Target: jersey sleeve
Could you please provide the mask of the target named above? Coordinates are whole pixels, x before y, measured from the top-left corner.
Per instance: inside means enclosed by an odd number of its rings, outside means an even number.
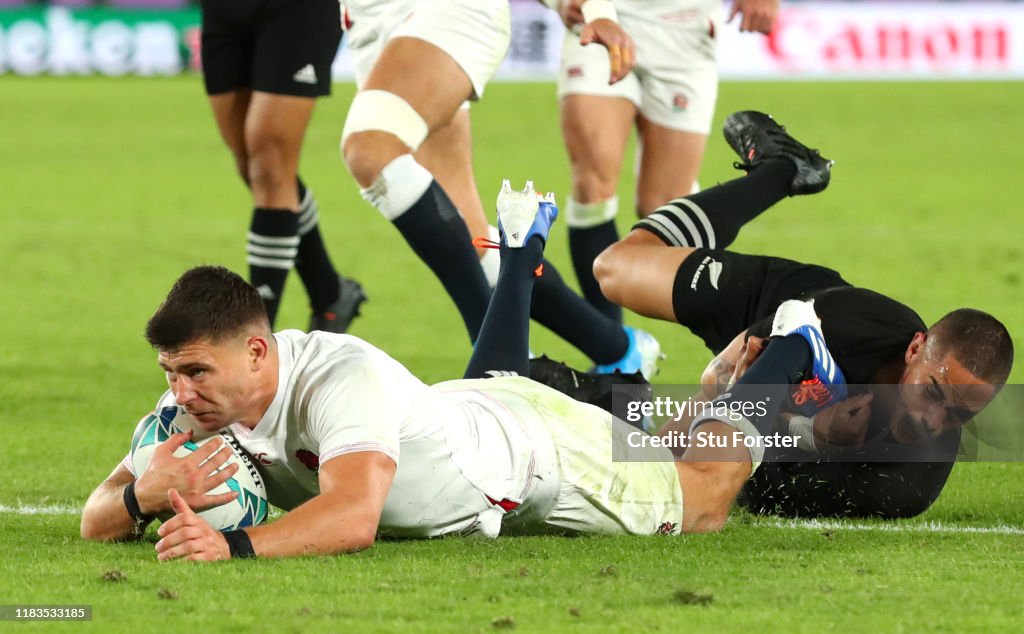
[[[391,367],[364,350],[357,350],[346,354],[304,387],[301,407],[306,418],[306,429],[318,444],[320,465],[332,458],[355,452],[376,451],[386,454],[398,464],[401,425],[411,409],[411,397],[403,387],[402,377]]]

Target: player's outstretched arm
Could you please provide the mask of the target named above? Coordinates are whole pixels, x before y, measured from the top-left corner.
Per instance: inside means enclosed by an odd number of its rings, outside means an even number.
[[[85,539],[95,541],[114,541],[140,537],[146,525],[135,521],[129,513],[124,502],[124,488],[136,479],[123,464],[119,464],[113,471],[92,493],[88,499],[83,510],[80,526],[81,536]]]
[[[724,443],[726,447],[692,447],[687,450],[682,461],[675,463],[683,491],[684,509],[682,528],[683,533],[699,533],[719,531],[724,527],[731,507],[752,470],[750,455],[746,449],[730,441]],[[701,432],[731,438],[736,429],[732,426],[722,422],[708,422],[700,426]]]
[[[121,463],[92,494],[84,507],[80,530],[83,538],[98,541],[110,541],[140,537],[154,515],[161,513],[170,513],[172,509],[166,492],[172,488],[179,489],[190,506],[202,510],[227,503],[238,496],[236,492],[212,495],[208,493],[236,474],[238,466],[233,464],[221,469],[232,454],[227,451],[220,451],[224,445],[220,439],[207,443],[186,457],[176,457],[173,452],[192,438],[192,432],[174,434],[156,449],[147,469],[138,479]],[[129,513],[125,488],[133,484],[134,510],[140,517],[134,517]]]
[[[345,553],[363,550],[373,545],[383,507],[394,478],[396,465],[392,458],[381,452],[367,451],[342,455],[321,464],[319,474],[321,493],[270,524],[244,529],[245,536],[251,544],[252,555],[275,557]],[[181,558],[199,561],[212,561],[231,558],[232,553],[225,535],[213,529],[194,513],[176,494],[172,494],[172,503],[177,514],[159,528],[161,539],[155,546],[160,560]],[[228,535],[234,541],[238,539],[237,530],[235,536]]]

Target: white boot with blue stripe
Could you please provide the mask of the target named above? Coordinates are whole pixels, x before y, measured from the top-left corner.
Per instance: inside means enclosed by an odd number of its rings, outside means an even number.
[[[523,191],[513,191],[509,179],[503,182],[497,200],[497,212],[500,238],[501,242],[509,248],[522,248],[532,236],[537,235],[546,243],[550,229],[558,214],[558,209],[552,193],[542,197],[535,191],[533,181],[527,181]]]

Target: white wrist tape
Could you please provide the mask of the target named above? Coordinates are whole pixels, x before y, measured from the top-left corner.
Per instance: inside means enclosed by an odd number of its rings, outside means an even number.
[[[817,448],[814,433],[814,419],[801,416],[796,416],[790,421],[788,429],[789,434],[797,439],[797,447],[805,451],[812,453],[817,453]]]
[[[617,13],[612,0],[585,0],[580,8],[584,18],[584,22],[588,24],[600,19],[607,19],[617,23]]]
[[[550,9],[554,10],[558,10],[562,0],[540,0],[541,3]]]

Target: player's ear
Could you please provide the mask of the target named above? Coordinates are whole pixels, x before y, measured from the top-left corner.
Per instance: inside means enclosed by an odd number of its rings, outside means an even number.
[[[266,337],[258,335],[250,336],[246,343],[250,365],[253,370],[257,369],[265,363],[269,354],[270,344]]]
[[[917,332],[912,339],[905,353],[905,362],[909,364],[922,353],[928,336],[928,332]]]

